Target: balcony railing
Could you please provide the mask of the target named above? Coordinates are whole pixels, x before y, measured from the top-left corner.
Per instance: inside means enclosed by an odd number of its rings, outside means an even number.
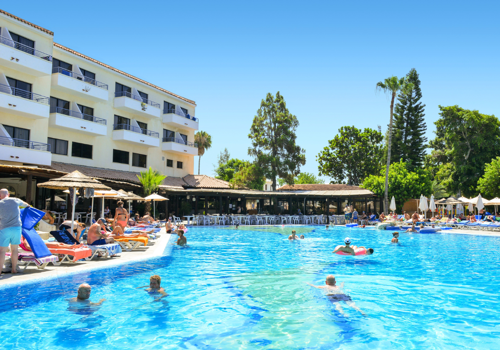
[[[35,101],[36,102],[44,104],[49,105],[49,98],[29,91],[23,90],[3,84],[0,84],[0,92],[16,96]]]
[[[60,107],[54,107],[56,108],[51,108],[50,114],[51,113],[57,113],[66,115],[72,117],[81,119],[100,124],[105,125],[108,123],[105,119],[86,114],[80,112],[67,109]]]
[[[199,122],[199,119],[194,117],[195,116],[190,116],[189,114],[185,115],[182,115],[175,112],[175,108],[168,108],[170,109],[165,109],[163,110],[163,114],[175,114],[185,118],[188,119],[192,120],[196,122]]]
[[[157,138],[159,138],[159,133],[151,130],[144,129],[126,124],[114,124],[113,129],[114,130],[126,130],[150,136]]]
[[[17,42],[5,37],[1,36],[0,37],[0,43],[1,43],[19,50],[35,56],[48,61],[52,61],[52,56],[46,53],[36,50],[33,48],[24,44]]]
[[[160,104],[150,100],[144,98],[139,95],[135,95],[129,92],[125,91],[116,91],[115,93],[115,97],[120,97],[125,96],[136,100],[152,106],[156,108],[160,108]]]
[[[52,73],[58,73],[63,74],[81,81],[94,85],[103,89],[108,90],[108,85],[91,78],[85,76],[81,74],[59,67],[53,67]]]
[[[0,145],[12,146],[16,147],[25,148],[43,151],[49,151],[50,153],[51,149],[50,144],[20,139],[13,138],[9,138],[4,136],[0,136]]]
[[[164,137],[163,140],[163,142],[173,142],[193,147],[198,147],[197,143],[186,141],[185,140],[181,138],[169,137]]]

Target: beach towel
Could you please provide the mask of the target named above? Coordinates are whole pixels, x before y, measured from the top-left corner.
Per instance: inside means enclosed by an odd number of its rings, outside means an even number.
[[[21,217],[22,227],[29,230],[33,229],[43,217],[45,214],[44,212],[39,210],[32,207],[28,207],[28,208],[21,209],[20,213]]]

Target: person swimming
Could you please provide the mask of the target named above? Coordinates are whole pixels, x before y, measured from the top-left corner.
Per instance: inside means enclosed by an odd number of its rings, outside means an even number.
[[[69,299],[69,303],[68,310],[74,313],[82,315],[91,315],[93,312],[98,310],[98,307],[107,299],[101,299],[96,303],[92,302],[89,300],[91,293],[91,287],[88,283],[84,283],[78,286],[77,297]]]
[[[345,241],[345,246],[340,245],[336,247],[333,253],[338,253],[336,252],[341,251],[350,255],[355,255],[355,252],[353,248],[351,247],[350,246],[350,242],[351,244],[350,238],[346,237],[344,243]]]
[[[182,230],[177,230],[177,233],[179,237],[176,243],[177,245],[181,246],[185,246],[187,244],[187,240],[185,236],[184,235],[184,231]]]
[[[336,285],[336,280],[333,275],[329,275],[326,277],[325,286],[316,286],[308,283],[309,286],[319,289],[322,289],[325,293],[326,297],[334,304],[336,308],[342,315],[346,316],[340,303],[342,301],[346,303],[350,307],[360,312],[363,316],[367,316],[352,300],[350,296],[343,291],[344,283],[339,286]]]
[[[305,239],[305,237],[306,236],[302,235],[301,234],[300,239]]]
[[[145,286],[137,287],[137,289],[145,288],[145,289],[149,294],[154,295],[158,294],[161,295],[158,299],[156,297],[154,301],[158,301],[163,298],[169,295],[165,292],[164,288],[161,287],[161,277],[158,275],[154,275],[150,277],[150,282],[149,286]]]
[[[298,238],[296,234],[296,231],[294,230],[292,230],[292,234],[287,238],[290,240],[297,240]]]
[[[393,237],[391,241],[391,243],[399,243],[398,236],[399,238],[399,232],[393,232]]]

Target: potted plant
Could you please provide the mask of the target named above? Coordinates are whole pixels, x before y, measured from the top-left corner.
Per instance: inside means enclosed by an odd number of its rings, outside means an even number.
[[[146,111],[147,107],[147,104],[145,102],[141,102],[141,106],[143,111]]]

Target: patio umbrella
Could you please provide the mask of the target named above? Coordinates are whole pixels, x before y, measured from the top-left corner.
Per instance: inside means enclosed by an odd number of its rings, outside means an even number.
[[[487,202],[487,205],[494,205],[495,209],[495,215],[497,212],[497,208],[499,204],[500,206],[500,198],[496,197],[492,199]]]
[[[478,213],[479,215],[479,211],[484,208],[483,200],[480,194],[479,194],[477,198],[476,206],[478,210]]]
[[[391,200],[390,207],[389,206],[390,210],[395,211],[396,209],[395,197],[393,196]]]
[[[77,189],[82,188],[91,188],[95,190],[110,190],[111,188],[90,177],[87,176],[78,171],[73,172],[59,178],[52,179],[46,182],[36,185],[39,187],[60,190],[73,189],[72,210],[71,231],[73,231],[73,226],[75,214],[76,200],[76,195]]]
[[[156,194],[152,194],[144,198],[146,200],[153,200],[154,214],[154,218],[155,216],[155,201],[162,201],[169,200],[168,198],[164,197],[161,196],[155,193]]]
[[[419,208],[424,214],[424,216],[427,210],[428,210],[427,199],[426,197],[422,195],[421,198],[419,206]]]

